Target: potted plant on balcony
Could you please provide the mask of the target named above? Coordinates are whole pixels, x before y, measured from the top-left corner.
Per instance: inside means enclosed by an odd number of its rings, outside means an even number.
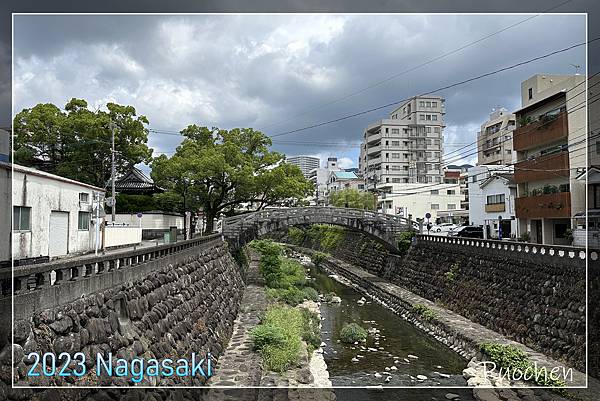
[[[519,127],[522,127],[527,125],[531,123],[532,121],[531,117],[529,116],[525,117],[520,117],[518,121]]]

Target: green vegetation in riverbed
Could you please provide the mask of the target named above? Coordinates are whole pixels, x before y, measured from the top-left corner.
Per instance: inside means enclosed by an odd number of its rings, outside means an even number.
[[[288,230],[288,236],[290,240],[291,243],[295,245],[302,245],[304,241],[305,237],[305,232],[301,229],[297,227],[289,227]]]
[[[306,341],[310,352],[320,344],[318,317],[313,313],[303,308],[293,308],[281,305],[273,305],[268,308],[260,324],[250,332],[255,349],[259,350],[262,356],[266,367],[272,371],[283,372],[298,363],[299,359],[302,340]]]
[[[360,341],[366,341],[368,333],[366,329],[355,323],[345,324],[340,333],[340,338],[342,342],[347,343],[352,343]]]
[[[330,255],[326,253],[320,252],[316,251],[318,252],[314,252],[311,258],[311,260],[314,264],[318,266],[319,265],[329,257],[330,257]]]
[[[416,314],[420,316],[423,320],[427,321],[431,321],[437,318],[437,314],[432,310],[428,307],[422,304],[415,304],[412,309]]]
[[[303,290],[305,297],[310,300],[317,302],[319,299],[319,294],[316,289],[315,289],[311,287],[305,287]]]
[[[530,380],[541,386],[554,387],[565,387],[565,382],[554,377],[544,368],[538,368],[530,361],[526,352],[516,347],[509,345],[505,345],[494,343],[484,343],[480,345],[480,350],[489,357],[490,360],[496,364],[496,366],[510,372],[510,377],[517,377],[521,376],[526,380]]]
[[[332,301],[335,296],[336,298],[337,294],[334,292],[330,292],[324,295],[324,301],[328,303]]]
[[[412,231],[407,231],[403,232],[398,235],[398,249],[401,255],[405,255],[408,251],[412,243],[412,239],[416,234],[416,232],[411,230]]]

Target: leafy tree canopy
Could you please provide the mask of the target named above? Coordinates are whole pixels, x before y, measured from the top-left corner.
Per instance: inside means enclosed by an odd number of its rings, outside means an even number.
[[[329,196],[329,202],[332,206],[354,208],[359,209],[374,210],[376,201],[374,193],[368,192],[361,192],[355,189],[347,188],[347,189],[332,192]]]
[[[101,187],[105,187],[110,178],[111,168],[111,137],[110,124],[111,120],[116,125],[115,142],[115,161],[117,174],[125,173],[128,169],[136,164],[151,161],[152,151],[147,145],[148,131],[146,127],[148,121],[145,116],[138,116],[134,107],[110,103],[105,104],[107,111],[102,110],[90,111],[86,100],[73,98],[65,106],[63,111],[51,103],[39,104],[29,109],[24,109],[14,117],[15,151],[15,162],[22,165],[34,167],[51,173]]]
[[[270,205],[292,205],[313,192],[313,186],[302,174],[298,167],[283,162],[283,155],[269,150],[271,143],[270,139],[260,132],[249,128],[239,128],[227,130],[190,125],[180,132],[185,138],[172,157],[162,155],[153,159],[151,175],[156,184],[169,190],[161,197],[173,199],[174,193],[179,198],[184,210],[188,210],[195,203],[202,208],[207,218],[207,231],[212,230],[212,220],[220,213],[232,215],[241,203],[252,202],[257,210]]]

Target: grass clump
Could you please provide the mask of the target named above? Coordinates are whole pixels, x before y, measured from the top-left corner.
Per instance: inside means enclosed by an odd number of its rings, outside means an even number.
[[[494,343],[484,343],[480,345],[480,350],[489,357],[491,361],[495,363],[497,367],[501,368],[508,372],[510,377],[522,377],[523,380],[535,382],[537,385],[549,387],[563,387],[567,384],[561,380],[551,370],[549,373],[545,367],[538,368],[530,361],[526,352],[520,349],[510,345],[505,345]]]
[[[288,230],[288,236],[290,240],[291,243],[295,245],[300,245],[304,242],[305,236],[305,232],[301,229],[297,227],[289,227]]]
[[[295,306],[303,302],[307,297],[306,293],[302,290],[295,287],[291,287],[287,288],[269,288],[266,292],[268,297],[287,304],[291,306]]]
[[[314,252],[314,253],[311,258],[312,263],[313,263],[318,266],[319,265],[329,257],[329,255],[325,253],[316,251],[318,252]]]
[[[408,230],[410,231],[405,231],[403,232],[398,235],[397,244],[398,249],[401,255],[405,255],[408,251],[411,245],[412,245],[412,240],[414,236],[415,238],[416,232],[412,230]]]
[[[301,346],[303,339],[311,347],[317,347],[320,343],[318,319],[315,314],[303,308],[293,308],[282,305],[273,305],[268,308],[260,324],[250,332],[254,347],[260,351],[266,367],[270,370],[278,372],[283,372],[298,363]]]
[[[437,318],[437,314],[427,306],[420,304],[415,304],[412,308],[414,312],[426,321],[431,321]]]
[[[306,234],[309,238],[320,245],[321,249],[326,250],[331,250],[337,247],[341,242],[344,238],[344,230],[342,227],[329,225],[319,224],[315,224],[310,227]]]
[[[447,280],[451,281],[455,281],[454,280],[458,274],[460,269],[458,262],[457,262],[453,264],[452,263],[450,270],[444,274]]]
[[[315,289],[311,287],[305,287],[303,290],[306,299],[313,300],[311,301],[317,302],[319,299],[319,294],[316,289]]]
[[[355,323],[345,324],[340,333],[340,338],[342,342],[347,343],[352,343],[362,341],[366,341],[368,333],[366,329]]]

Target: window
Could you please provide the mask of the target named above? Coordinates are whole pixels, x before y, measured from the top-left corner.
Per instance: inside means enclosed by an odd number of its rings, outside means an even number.
[[[392,171],[398,171],[402,168],[399,168],[402,166],[396,165],[392,165]]]
[[[431,133],[432,131],[432,127],[428,126],[427,128],[426,126],[426,131],[427,133]]]
[[[493,204],[501,204],[505,202],[505,194],[496,194],[494,195],[488,195],[487,198],[487,203],[488,205]]]
[[[89,201],[89,194],[87,193],[81,192],[83,193],[79,193],[79,202],[82,203],[88,203]]]
[[[447,204],[447,210],[455,210],[456,208],[456,204]]]
[[[431,204],[431,210],[439,210],[439,204]]]
[[[437,195],[439,194],[439,190],[431,190],[431,195]]]
[[[392,178],[392,183],[400,183],[401,181],[401,179],[399,178]]]
[[[455,195],[456,193],[456,191],[454,190],[447,190],[447,195]]]
[[[392,153],[392,158],[395,159],[400,158],[400,154],[398,153]]]
[[[432,118],[433,121],[437,121],[438,120],[437,115],[433,115]]]
[[[393,141],[391,142],[392,146],[398,146],[400,145],[400,141]]]
[[[393,134],[391,135],[399,135],[399,129],[392,129],[391,133]]]
[[[566,238],[567,234],[568,226],[568,224],[564,223],[555,223],[554,226],[554,234],[555,238]]]
[[[425,102],[423,101],[419,101],[419,106],[421,107],[425,107]]]
[[[425,115],[421,114],[420,116],[420,120],[424,120],[425,119]]]
[[[433,108],[437,108],[437,102],[433,101],[432,104],[432,106]]]
[[[439,127],[434,127],[434,132],[437,133],[441,133],[441,128]]]
[[[90,224],[90,212],[79,211],[78,216],[78,229],[81,230],[89,230]]]
[[[13,206],[14,231],[27,231],[31,230],[31,207]]]
[[[529,88],[528,91],[528,99],[531,100],[533,96],[532,93],[532,88]]]
[[[429,101],[426,102],[426,107],[429,108],[431,108],[431,102]]]
[[[364,190],[364,186],[365,188],[364,184],[358,184],[358,189],[360,190]]]
[[[431,120],[431,115],[427,114],[429,115],[426,115],[426,120],[429,121]]]
[[[389,128],[385,128],[385,133],[388,133],[389,132]]]

